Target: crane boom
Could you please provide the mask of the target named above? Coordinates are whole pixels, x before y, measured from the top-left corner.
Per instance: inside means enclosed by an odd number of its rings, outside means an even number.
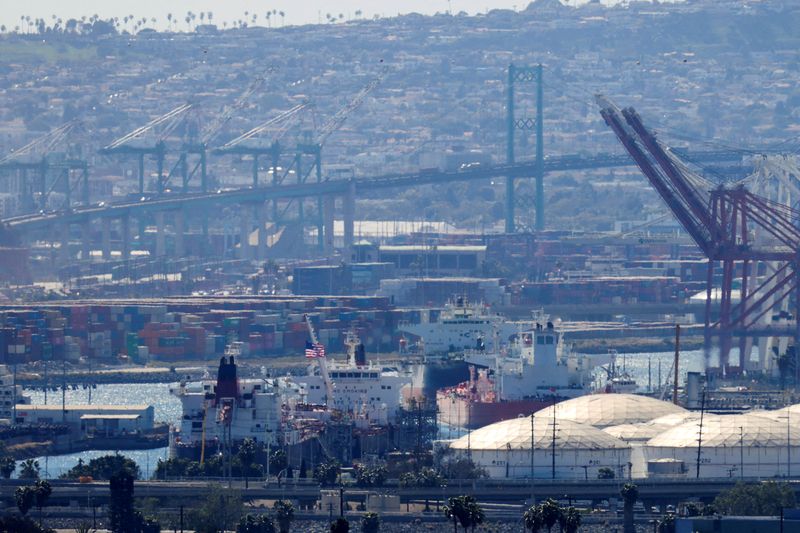
[[[351,113],[360,107],[366,98],[383,80],[386,75],[389,71],[388,67],[384,67],[379,75],[371,80],[357,93],[355,97],[351,100],[343,107],[327,122],[322,126],[316,136],[315,143],[321,145],[344,123]]]
[[[225,108],[221,114],[216,117],[214,121],[205,128],[201,137],[201,142],[204,146],[208,146],[216,137],[222,129],[232,118],[236,112],[243,108],[249,98],[262,87],[265,81],[265,77],[257,77],[254,81],[237,99],[233,104]]]
[[[72,131],[81,124],[81,120],[75,119],[64,124],[42,136],[30,142],[19,149],[7,155],[0,160],[0,164],[6,163],[21,156],[36,152],[46,153],[51,151],[57,145]]]
[[[318,357],[317,360],[320,370],[321,375],[325,384],[327,393],[327,405],[333,406],[334,394],[333,384],[330,379],[327,366],[327,361],[326,357]],[[303,316],[308,329],[312,344],[316,346],[320,343],[319,342],[309,316],[307,314]]]
[[[284,121],[298,114],[299,112],[308,107],[309,103],[305,102],[295,106],[289,110],[285,111],[248,131],[236,138],[223,145],[220,149],[225,150],[232,148],[249,139],[256,136],[274,125]]]
[[[160,125],[171,120],[178,118],[192,108],[192,104],[185,103],[162,115],[152,120],[146,124],[117,139],[103,149],[105,151],[109,151],[119,147]]]

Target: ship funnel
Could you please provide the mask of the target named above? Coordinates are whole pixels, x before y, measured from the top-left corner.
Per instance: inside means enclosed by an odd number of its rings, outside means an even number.
[[[366,366],[367,362],[366,357],[365,347],[363,343],[359,343],[356,347],[355,352],[355,364],[358,366]]]

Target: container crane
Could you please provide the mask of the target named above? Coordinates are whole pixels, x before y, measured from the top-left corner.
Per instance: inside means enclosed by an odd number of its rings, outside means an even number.
[[[720,353],[720,370],[724,374],[744,371],[747,337],[775,336],[775,328],[759,329],[758,322],[784,301],[794,296],[795,318],[800,313],[800,230],[796,224],[800,211],[750,192],[740,183],[727,187],[714,185],[691,172],[685,164],[647,129],[634,108],[620,109],[604,97],[597,97],[601,115],[653,187],[708,259],[705,324],[705,338],[706,366],[709,366],[711,337],[718,337]],[[712,301],[716,299],[713,291],[714,269],[719,262],[722,266],[719,319],[711,322]],[[740,358],[738,367],[729,367],[729,357],[734,335],[740,339]],[[739,302],[734,305],[733,279],[736,272],[741,272],[742,281]],[[787,328],[784,334],[800,341],[800,321],[795,320],[794,326]]]
[[[198,139],[183,144],[181,156],[166,178],[166,183],[180,170],[182,178],[182,189],[184,193],[188,191],[188,186],[195,174],[200,170],[200,187],[202,192],[208,192],[207,169],[207,152],[222,130],[235,115],[244,108],[248,101],[256,92],[260,90],[266,81],[266,77],[257,77],[246,89],[230,106],[226,106],[201,132]],[[190,172],[188,168],[188,159],[190,155],[198,155],[198,161]]]
[[[82,120],[76,119],[66,123],[10,153],[0,159],[0,170],[18,172],[21,178],[21,188],[25,202],[31,210],[38,203],[38,208],[44,210],[51,192],[58,188],[65,196],[65,209],[70,209],[72,204],[72,194],[76,186],[81,185],[81,203],[89,205],[88,164],[85,160],[68,155],[64,157],[52,157],[52,153],[83,125]],[[71,184],[71,174],[77,170],[81,173],[75,185]],[[38,174],[33,182],[28,181],[28,171]],[[51,175],[51,170],[56,170],[55,175]],[[38,193],[38,202],[34,197]]]
[[[288,168],[279,178],[278,168],[281,151],[280,141],[291,128],[295,126],[301,116],[301,112],[309,108],[309,102],[303,102],[269,119],[214,150],[215,154],[228,154],[249,155],[253,157],[252,173],[253,187],[259,187],[259,157],[264,155],[271,156],[272,172],[272,184],[276,185],[281,183],[288,172]],[[263,133],[267,131],[271,132],[268,146],[249,145],[245,142],[256,138]]]
[[[327,359],[324,355],[320,357],[316,357],[319,366],[320,372],[326,387],[327,395],[327,403],[331,408],[334,404],[334,389],[333,384],[329,376],[327,365]],[[321,345],[318,340],[312,323],[310,317],[306,314],[304,317],[312,344],[316,350]]]
[[[192,104],[184,103],[126,134],[101,149],[100,153],[104,155],[119,154],[138,155],[138,171],[139,193],[143,194],[145,190],[144,175],[144,155],[153,155],[156,161],[157,169],[157,193],[161,195],[164,191],[164,167],[166,151],[166,139],[184,119],[187,112],[193,108]],[[163,125],[161,132],[157,135],[155,143],[151,146],[133,146],[131,142],[154,130]]]

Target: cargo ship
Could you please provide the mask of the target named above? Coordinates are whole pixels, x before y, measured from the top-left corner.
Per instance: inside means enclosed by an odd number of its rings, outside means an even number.
[[[281,429],[282,407],[288,398],[299,398],[299,388],[286,378],[257,378],[239,379],[236,359],[241,354],[240,343],[234,342],[226,347],[225,354],[220,360],[216,380],[207,379],[191,382],[183,382],[170,388],[170,392],[181,400],[182,416],[178,427],[170,430],[170,456],[201,460],[213,453],[218,453],[237,448],[245,439],[251,439],[257,443],[268,443],[273,445],[277,442]]]
[[[519,324],[509,321],[502,315],[490,312],[489,307],[485,305],[468,302],[466,298],[460,297],[447,303],[436,322],[423,321],[413,324],[406,322],[402,322],[397,326],[400,331],[419,338],[423,340],[425,353],[429,356],[445,354],[466,349],[472,349],[480,339],[488,340],[496,338],[502,342],[506,342],[518,332]]]
[[[400,323],[398,330],[418,338],[416,345],[423,361],[415,367],[413,385],[416,392],[423,397],[433,401],[439,389],[454,386],[469,379],[469,365],[464,358],[464,353],[500,349],[501,345],[509,343],[520,331],[531,327],[534,321],[516,322],[507,320],[503,315],[491,312],[486,305],[471,303],[466,299],[459,296],[446,305],[436,322],[423,321],[416,324]]]
[[[537,323],[534,330],[520,333],[510,347],[493,350],[471,350],[464,353],[464,360],[469,366],[469,379],[454,386],[440,389],[436,395],[439,423],[451,426],[472,429],[503,420],[528,415],[556,402],[586,394],[591,392],[591,363],[587,357],[574,354],[563,346],[563,338],[550,321],[544,326]]]

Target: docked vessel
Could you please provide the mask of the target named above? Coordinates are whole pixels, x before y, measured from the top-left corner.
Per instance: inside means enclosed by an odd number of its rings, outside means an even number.
[[[358,425],[375,425],[384,426],[393,422],[401,405],[404,388],[411,386],[411,375],[403,372],[396,368],[383,367],[373,362],[367,362],[365,347],[356,334],[349,331],[345,341],[348,350],[346,362],[331,360],[323,356],[316,358],[317,364],[311,365],[307,376],[297,377],[293,380],[299,385],[302,401],[306,404],[325,406],[329,409],[346,415]]]
[[[506,342],[518,331],[519,325],[506,319],[502,315],[490,312],[488,307],[482,304],[471,303],[460,297],[445,305],[437,322],[423,321],[417,324],[405,323],[400,323],[398,327],[400,331],[414,336],[423,339],[425,352],[429,356],[474,348],[478,342],[496,337],[502,342]]]
[[[180,425],[172,430],[170,441],[170,456],[185,457],[196,460],[220,451],[237,447],[244,439],[251,439],[258,443],[277,443],[281,427],[282,405],[287,399],[298,394],[298,389],[287,378],[239,378],[236,359],[240,352],[238,343],[234,342],[226,348],[225,355],[220,359],[216,380],[206,379],[194,382],[182,382],[178,385],[170,388],[170,392],[181,400],[182,410]]]
[[[417,344],[422,357],[422,362],[414,368],[414,388],[424,398],[434,401],[437,391],[442,388],[454,386],[469,379],[469,366],[463,356],[464,351],[498,350],[502,344],[506,344],[522,329],[529,329],[534,322],[514,322],[497,313],[491,313],[487,306],[468,302],[465,298],[456,298],[445,306],[437,321],[423,321],[417,324],[401,323],[398,329],[420,339]]]
[[[464,353],[464,361],[470,365],[470,379],[455,386],[441,389],[436,394],[439,422],[447,425],[471,429],[519,416],[526,416],[555,402],[590,393],[591,365],[588,358],[574,354],[563,346],[561,335],[549,321],[545,327],[538,323],[533,331],[521,333],[509,348],[489,351],[473,350]]]

